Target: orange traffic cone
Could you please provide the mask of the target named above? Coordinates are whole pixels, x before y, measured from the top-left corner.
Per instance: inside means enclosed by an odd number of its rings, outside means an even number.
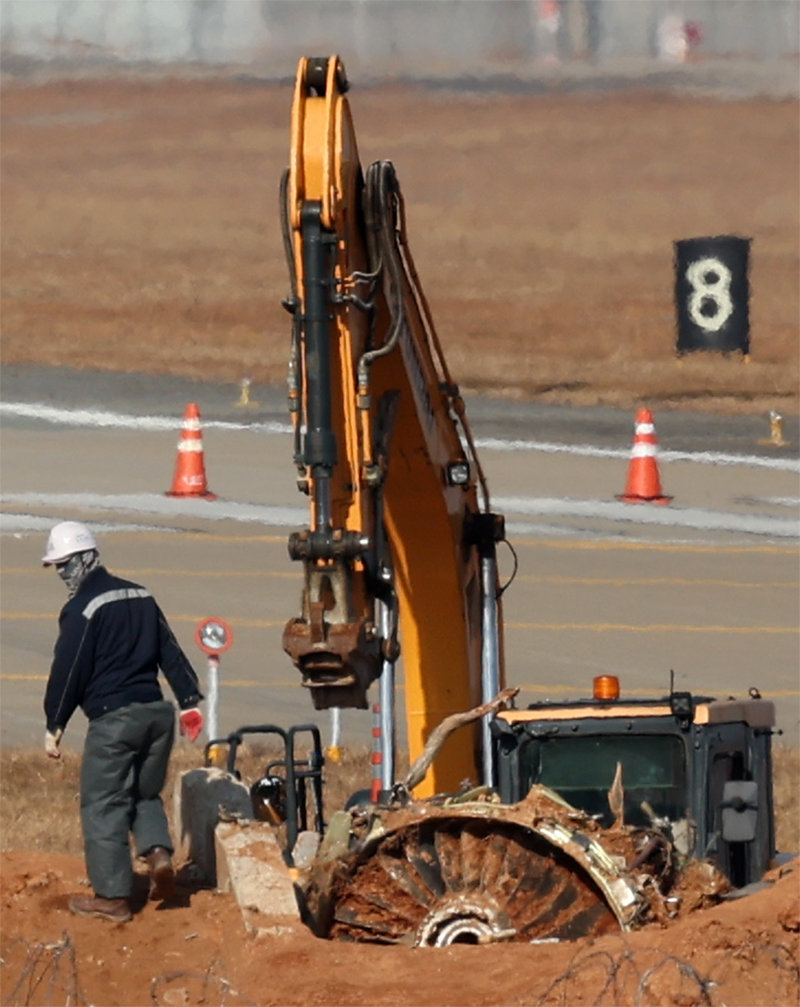
[[[663,496],[656,457],[658,444],[652,414],[649,409],[642,408],[637,411],[635,422],[635,433],[625,492],[616,499],[631,503],[649,502],[663,505],[669,503],[673,497]]]
[[[218,498],[208,491],[205,471],[199,410],[197,404],[191,403],[185,407],[183,432],[178,445],[175,472],[171,488],[166,495],[178,497],[200,497],[210,500]]]

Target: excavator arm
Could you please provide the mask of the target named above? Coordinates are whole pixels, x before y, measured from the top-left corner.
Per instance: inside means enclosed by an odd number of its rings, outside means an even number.
[[[485,702],[505,686],[495,544],[504,538],[503,519],[490,510],[488,489],[474,450],[461,396],[448,371],[408,246],[402,193],[391,161],[379,161],[362,170],[348,101],[346,73],[338,57],[300,59],[293,98],[290,165],[281,185],[281,209],[292,292],[284,303],[293,316],[289,377],[289,400],[299,487],[309,497],[309,525],[289,537],[289,554],[303,566],[302,611],[285,625],[284,644],[317,708],[368,708],[368,689],[378,679],[385,706],[392,701],[395,663],[402,647],[409,756],[418,759],[432,730],[446,717]],[[416,794],[457,790],[464,780],[492,782],[487,717],[477,731],[460,731],[447,741]],[[392,757],[383,758],[391,773]]]

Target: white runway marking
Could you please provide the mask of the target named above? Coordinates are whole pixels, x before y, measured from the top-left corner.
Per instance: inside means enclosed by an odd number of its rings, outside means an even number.
[[[100,428],[134,429],[148,432],[170,430],[180,432],[183,427],[183,416],[138,416],[101,410],[86,409],[72,410],[38,404],[7,402],[1,402],[0,414],[38,420],[58,425]],[[207,420],[201,418],[202,429],[238,430],[282,434],[292,433],[290,424],[271,421],[266,423]]]
[[[528,516],[561,517],[582,517],[618,523],[649,525],[706,531],[736,532],[784,539],[800,537],[800,520],[762,515],[734,514],[697,508],[652,507],[599,500],[581,500],[561,498],[498,497],[493,503],[508,519]],[[0,496],[3,505],[52,507],[55,512],[69,508],[146,513],[171,517],[194,517],[209,521],[229,520],[281,527],[299,527],[307,523],[308,513],[304,507],[283,507],[249,504],[217,499],[213,501],[197,498],[174,498],[156,494],[10,493]],[[44,518],[27,515],[0,514],[0,531],[7,532],[42,529]],[[506,520],[511,533],[532,534],[534,529],[554,533],[554,528]],[[558,529],[564,535],[577,533],[569,529]],[[593,535],[602,537],[603,532],[593,531]]]
[[[567,536],[586,534],[586,530],[545,524],[547,517],[573,517],[600,520],[619,525],[659,526],[704,531],[734,532],[783,539],[800,537],[800,522],[795,518],[756,514],[735,514],[695,508],[634,506],[615,501],[566,499],[542,497],[497,498],[494,505],[507,515],[509,532],[520,534],[543,534]],[[54,514],[64,508],[130,512],[178,518],[192,517],[213,521],[229,520],[281,527],[302,527],[308,519],[306,507],[281,507],[250,504],[221,499],[173,498],[158,494],[12,493],[0,497],[6,505],[53,508]],[[151,431],[181,430],[182,416],[139,416],[103,410],[71,410],[40,404],[0,402],[0,414],[43,421],[59,425]],[[628,459],[630,450],[603,448],[587,445],[567,445],[536,441],[489,438],[476,440],[476,447],[489,451],[525,451],[601,458]],[[665,461],[681,460],[702,464],[759,466],[788,471],[800,471],[800,460],[793,458],[769,458],[708,452],[696,453],[663,451],[660,456]],[[236,422],[209,420],[202,423],[206,428],[285,435],[291,433],[291,425],[277,422]],[[43,530],[53,519],[32,515],[1,514],[0,532],[9,533]],[[796,509],[799,502],[796,498],[778,497],[762,502]],[[537,524],[523,519],[536,515],[546,520]],[[592,537],[602,537],[610,532],[592,531]],[[104,527],[137,527],[118,523]]]
[[[48,532],[53,526],[54,518],[23,514],[21,515],[0,513],[0,533],[7,534],[12,534],[17,538],[23,538],[23,533],[36,532]],[[156,527],[151,524],[128,522],[94,521],[90,522],[95,531],[105,534],[115,532],[150,532]],[[159,526],[159,530],[165,532],[181,532],[182,528]]]
[[[212,521],[232,520],[244,523],[250,522],[278,526],[300,526],[308,520],[307,508],[256,505],[218,499],[212,501],[201,498],[176,498],[155,494],[119,494],[109,495],[85,493],[10,493],[0,495],[0,501],[4,504],[52,507],[56,510],[63,508],[75,508],[146,513],[175,517],[194,517]],[[15,520],[23,520],[27,516],[2,514],[0,518],[0,531],[14,530],[11,526]]]
[[[509,452],[522,451],[573,455],[579,457],[590,457],[620,459],[630,459],[631,449],[623,449],[602,448],[590,445],[566,445],[554,443],[520,440],[504,440],[493,438],[479,439],[475,441],[477,450],[492,450]],[[684,461],[702,464],[717,465],[744,465],[750,467],[761,467],[784,471],[800,472],[800,459],[790,458],[774,458],[751,455],[739,455],[716,452],[687,452],[660,450],[657,457],[662,462]]]
[[[746,515],[707,510],[699,508],[652,507],[599,500],[579,500],[564,498],[499,498],[493,501],[495,508],[507,515],[532,515],[575,516],[621,522],[710,531],[729,531],[783,538],[800,537],[800,520],[774,517],[762,515]]]
[[[39,420],[58,425],[104,428],[136,429],[146,431],[172,430],[178,433],[182,428],[182,416],[138,416],[102,410],[86,409],[75,410],[59,408],[37,403],[0,402],[0,415]],[[629,459],[631,448],[602,448],[591,445],[569,445],[531,440],[488,438],[478,438],[475,443],[478,450],[509,452],[525,451],[599,458]],[[800,459],[763,457],[755,455],[739,455],[716,452],[685,452],[661,450],[658,457],[662,462],[681,461],[714,465],[742,465],[786,471],[800,472]],[[202,419],[202,429],[237,430],[289,435],[292,431],[290,424],[275,421],[263,422],[238,422]]]

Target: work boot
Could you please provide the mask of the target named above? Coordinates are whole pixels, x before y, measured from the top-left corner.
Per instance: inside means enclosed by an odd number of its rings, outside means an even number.
[[[69,899],[68,904],[70,911],[77,915],[102,918],[121,923],[131,920],[132,914],[128,900],[124,898],[107,899],[96,895],[92,896],[74,896]]]
[[[151,900],[167,900],[175,894],[175,874],[170,853],[165,847],[155,846],[150,851],[145,858],[149,868],[150,880],[150,889],[149,896]]]

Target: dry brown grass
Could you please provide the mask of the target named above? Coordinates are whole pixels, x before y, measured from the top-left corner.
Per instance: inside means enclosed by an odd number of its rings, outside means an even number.
[[[800,749],[780,746],[773,750],[773,770],[774,800],[776,812],[776,845],[779,852],[800,853],[800,788],[797,784],[800,780]]]
[[[462,387],[548,402],[629,406],[642,401],[734,413],[798,410],[800,286],[798,282],[798,119],[796,102],[756,100],[726,102],[643,93],[482,96],[404,88],[360,88],[356,80],[350,95],[362,162],[392,158],[406,198],[410,244],[454,378]],[[3,361],[185,375],[194,379],[284,383],[290,323],[279,302],[289,292],[277,208],[278,181],[289,157],[291,87],[221,79],[200,81],[78,81],[9,89],[3,97],[2,353]],[[682,238],[723,232],[752,237],[751,363],[744,367],[738,355],[694,354],[680,362],[675,357],[672,242]]]
[[[0,748],[0,780],[3,796],[0,805],[0,849],[63,853],[80,856],[82,852],[78,797],[80,756],[68,750],[58,764],[37,749]],[[774,780],[777,850],[787,852],[800,851],[800,794],[797,787],[800,749],[777,747],[774,752]],[[369,786],[371,771],[367,747],[360,749],[343,749],[340,764],[328,763],[325,769],[325,818],[342,806],[354,792]],[[178,834],[172,819],[172,795],[176,779],[181,772],[202,764],[198,751],[180,743],[174,751],[164,797],[173,836]],[[264,767],[275,755],[262,744],[242,746],[237,765],[245,782],[251,783],[258,779]]]
[[[80,755],[67,749],[59,762],[50,759],[36,748],[0,748],[0,783],[2,787],[0,806],[0,850],[30,850],[81,855],[83,848],[81,835],[79,796]],[[365,749],[342,749],[340,764],[328,763],[325,772],[325,814],[342,807],[353,792],[370,786],[369,750]],[[163,797],[173,836],[178,835],[172,816],[174,785],[180,773],[203,764],[200,750],[179,742],[173,752]],[[236,766],[245,782],[251,783],[258,779],[267,763],[278,755],[262,743],[241,746]]]

